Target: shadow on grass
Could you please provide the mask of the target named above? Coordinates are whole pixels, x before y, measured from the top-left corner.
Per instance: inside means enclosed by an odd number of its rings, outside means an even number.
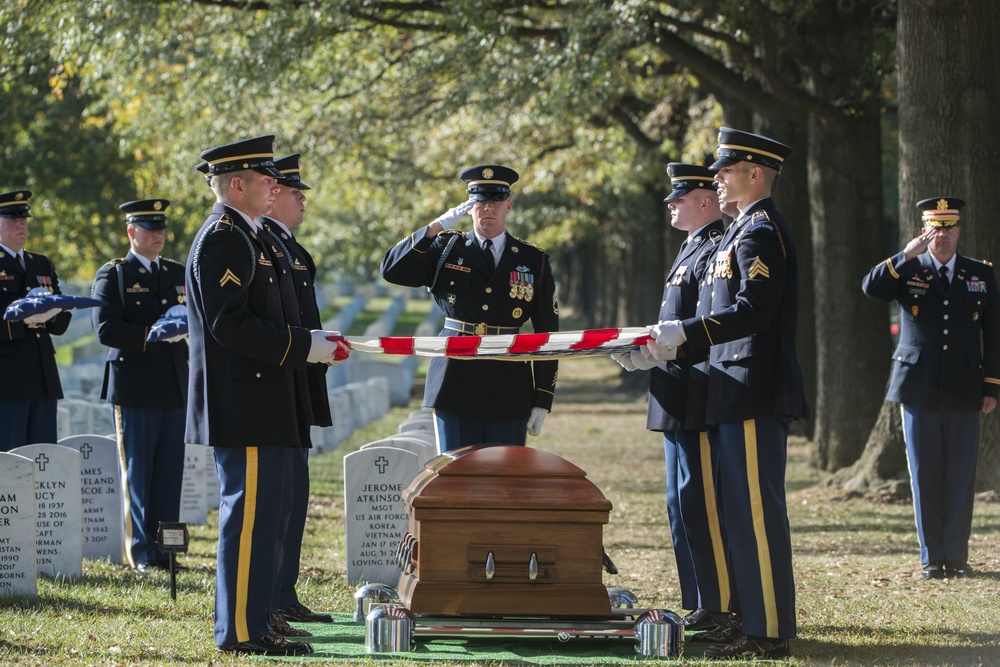
[[[792,645],[793,657],[810,658],[831,664],[905,664],[910,663],[920,665],[995,665],[1000,659],[1000,633],[947,633],[958,642],[972,644],[968,646],[941,646],[932,642],[941,640],[941,636],[929,628],[918,632],[884,629],[886,628],[821,626],[814,629],[815,633],[835,635],[843,633],[851,636],[866,635],[878,643],[871,645],[841,644],[836,642],[816,639],[796,639]],[[914,641],[922,636],[926,636],[926,642]]]

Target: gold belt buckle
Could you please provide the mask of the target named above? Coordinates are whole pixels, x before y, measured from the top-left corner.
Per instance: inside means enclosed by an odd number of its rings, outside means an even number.
[[[481,336],[486,335],[487,328],[485,323],[476,323],[474,326],[474,335]]]

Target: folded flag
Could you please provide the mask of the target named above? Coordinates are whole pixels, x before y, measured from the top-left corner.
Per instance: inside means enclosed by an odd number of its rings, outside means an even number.
[[[188,334],[188,324],[186,308],[183,306],[173,306],[153,324],[147,338],[147,342],[160,342],[178,336]]]
[[[611,328],[543,333],[530,333],[509,335],[402,337],[327,337],[331,340],[346,340],[353,350],[374,353],[403,355],[438,356],[460,359],[487,359],[521,361],[536,359],[540,360],[605,355],[629,351],[645,344],[651,339],[648,326],[627,328]]]
[[[21,321],[28,317],[44,313],[54,308],[66,311],[103,306],[107,305],[105,301],[89,297],[50,293],[43,288],[34,288],[27,296],[12,302],[7,308],[4,314],[4,319],[10,321]]]

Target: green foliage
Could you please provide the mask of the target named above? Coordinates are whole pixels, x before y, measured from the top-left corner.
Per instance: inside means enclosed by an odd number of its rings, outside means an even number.
[[[194,168],[203,149],[245,136],[274,133],[278,154],[304,153],[304,179],[313,186],[303,233],[325,271],[362,279],[372,276],[385,248],[464,197],[456,172],[470,164],[501,160],[523,172],[511,231],[553,247],[579,235],[610,234],[610,245],[654,223],[665,186],[664,167],[669,160],[708,160],[721,113],[713,95],[664,44],[680,38],[732,71],[736,79],[775,81],[772,60],[793,58],[805,48],[823,2],[772,1],[753,8],[734,0],[610,3],[479,0],[400,2],[284,0],[233,3],[225,0],[177,0],[152,3],[138,0],[19,0],[0,8],[4,30],[2,118],[19,139],[4,146],[4,181],[36,183],[58,221],[37,219],[35,244],[60,248],[60,264],[86,275],[125,247],[115,205],[136,197],[170,198],[171,254],[181,260],[212,199]]]

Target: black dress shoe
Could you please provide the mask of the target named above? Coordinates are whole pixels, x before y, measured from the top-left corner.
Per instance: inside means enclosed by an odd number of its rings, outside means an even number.
[[[296,603],[287,607],[280,608],[278,611],[284,618],[290,621],[307,622],[332,623],[334,620],[331,614],[318,613],[311,610],[301,603]]]
[[[686,630],[698,631],[709,630],[713,630],[721,626],[729,624],[730,613],[711,611],[703,609],[699,609],[686,615],[682,619]]]
[[[970,576],[974,574],[974,571],[967,562],[957,561],[949,561],[944,566],[946,578],[961,578]]]
[[[291,642],[273,632],[269,632],[264,635],[249,641],[219,646],[218,651],[275,656],[290,655],[304,655],[313,653],[313,648],[311,644],[306,642]]]
[[[310,632],[292,627],[280,613],[276,612],[269,613],[269,621],[274,632],[284,637],[305,637],[314,636]]]
[[[696,633],[687,640],[694,643],[731,644],[743,635],[742,628],[742,623],[740,615],[734,613],[725,615],[724,623],[712,630]]]
[[[943,579],[945,576],[945,568],[942,562],[935,561],[931,563],[924,565],[922,569],[922,575],[924,579]]]
[[[730,660],[763,658],[764,659],[785,658],[790,656],[789,644],[787,639],[752,637],[748,635],[743,635],[735,641],[725,646],[711,646],[705,649],[703,657],[711,659],[726,659]]]

